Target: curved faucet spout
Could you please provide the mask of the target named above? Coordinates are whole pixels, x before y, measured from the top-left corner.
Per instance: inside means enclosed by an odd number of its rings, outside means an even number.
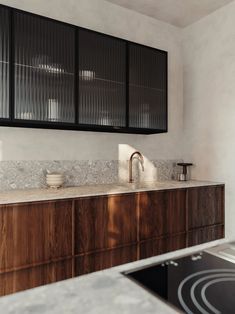
[[[134,182],[132,172],[132,168],[133,160],[135,155],[138,155],[139,158],[137,159],[140,161],[142,169],[143,172],[144,170],[144,160],[143,156],[139,151],[135,151],[135,153],[134,151],[130,157],[129,162],[129,183],[130,183]]]

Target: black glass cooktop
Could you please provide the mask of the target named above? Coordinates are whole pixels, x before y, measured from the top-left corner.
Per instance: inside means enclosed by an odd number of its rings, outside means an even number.
[[[198,254],[181,258],[158,265],[153,266],[125,274],[127,276],[143,286],[153,293],[157,295],[184,312],[190,314],[196,314],[200,313],[207,314],[217,314],[221,313],[226,314],[235,314],[235,264],[204,252]]]

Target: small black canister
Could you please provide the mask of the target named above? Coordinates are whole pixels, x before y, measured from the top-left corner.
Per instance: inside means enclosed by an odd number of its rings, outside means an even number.
[[[194,165],[191,163],[177,163],[178,166],[182,166],[183,168],[183,172],[178,175],[178,180],[181,181],[188,181],[189,179],[188,170],[187,172],[187,167]]]

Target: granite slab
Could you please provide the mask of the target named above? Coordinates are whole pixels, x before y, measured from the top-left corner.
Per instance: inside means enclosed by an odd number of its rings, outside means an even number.
[[[209,247],[226,242],[225,240],[218,240],[212,242],[154,257],[101,271],[75,278],[13,294],[0,298],[0,313],[9,314],[78,314],[152,314],[171,314],[179,312],[158,298],[148,292],[123,275],[122,272],[131,270],[167,260],[171,260],[180,256],[197,252]]]
[[[13,190],[5,191],[0,193],[0,205],[9,204],[28,202],[43,201],[51,200],[68,199],[83,197],[97,196],[104,195],[110,195],[136,192],[164,190],[186,188],[198,187],[203,186],[210,186],[222,184],[214,182],[200,181],[193,180],[184,182],[175,181],[171,181],[149,182],[140,183],[108,184],[86,185],[77,187],[68,187],[56,189],[47,188],[39,189],[33,189]]]

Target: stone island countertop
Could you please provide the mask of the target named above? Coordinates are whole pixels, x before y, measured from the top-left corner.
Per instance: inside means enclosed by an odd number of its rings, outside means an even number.
[[[182,255],[191,254],[224,242],[226,240],[218,240],[212,242],[150,258],[101,271],[55,283],[39,287],[0,298],[0,313],[9,314],[100,314],[168,314],[181,313],[177,310],[139,286],[122,274],[122,272],[157,263],[182,256]]]

